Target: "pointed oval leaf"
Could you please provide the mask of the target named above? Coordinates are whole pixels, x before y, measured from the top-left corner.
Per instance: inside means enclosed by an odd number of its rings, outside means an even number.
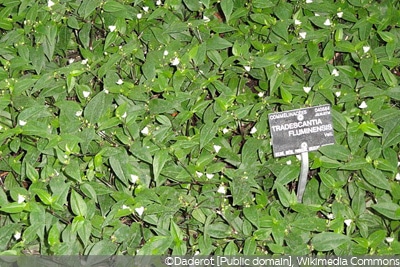
[[[329,251],[334,249],[345,243],[350,241],[352,239],[351,238],[342,234],[330,232],[324,232],[316,235],[312,238],[312,244],[315,250],[320,251]]]

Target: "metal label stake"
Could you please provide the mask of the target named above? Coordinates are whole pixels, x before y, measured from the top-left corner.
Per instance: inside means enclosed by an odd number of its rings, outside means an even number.
[[[308,152],[305,152],[301,153],[301,166],[300,175],[298,183],[297,194],[297,199],[300,204],[302,201],[303,195],[306,187],[308,175],[309,165],[309,161]]]

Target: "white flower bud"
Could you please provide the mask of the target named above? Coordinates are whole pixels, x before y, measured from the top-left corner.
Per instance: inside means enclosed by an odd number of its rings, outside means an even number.
[[[359,108],[363,109],[367,108],[367,105],[365,101],[361,101],[363,102],[359,105]]]
[[[213,147],[216,153],[218,153],[222,147],[218,145],[214,145]]]
[[[225,186],[222,184],[221,184],[218,189],[217,192],[221,194],[226,194],[226,186]]]
[[[141,132],[143,135],[148,135],[149,133],[149,129],[147,126],[145,127],[141,130]]]
[[[325,20],[324,25],[327,26],[331,26],[331,22],[329,18]]]
[[[136,175],[132,174],[130,176],[131,179],[130,180],[132,184],[135,184],[139,179],[140,178]]]
[[[142,215],[144,211],[144,207],[142,206],[138,208],[135,208],[136,213],[140,216]]]
[[[116,30],[116,26],[115,25],[112,25],[108,26],[108,27],[110,31],[110,32],[114,32]]]
[[[82,93],[85,98],[89,97],[90,93],[90,91],[83,91]]]

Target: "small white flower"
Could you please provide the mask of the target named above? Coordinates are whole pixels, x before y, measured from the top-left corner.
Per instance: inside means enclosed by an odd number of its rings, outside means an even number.
[[[179,65],[180,61],[178,57],[176,57],[171,61],[171,65],[175,66]]]
[[[213,147],[216,153],[218,153],[222,147],[218,145],[214,145]]]
[[[244,66],[244,68],[248,73],[251,69],[251,67],[249,66]]]
[[[118,82],[117,80],[116,84],[121,85],[125,82],[121,79],[118,79]]]
[[[212,179],[214,176],[214,174],[208,174],[207,172],[206,176],[208,179]]]
[[[146,127],[144,127],[141,131],[142,134],[147,135],[149,134],[149,129],[146,125]]]
[[[258,95],[261,99],[264,95],[264,92],[259,92]]]
[[[196,256],[200,254],[199,250],[196,250],[194,255]]]
[[[317,17],[319,17],[321,15],[318,13],[313,14]]]
[[[104,93],[107,94],[109,94],[109,90],[108,89],[104,89]]]
[[[90,91],[83,91],[82,93],[85,98],[89,97],[90,93]]]
[[[334,219],[334,215],[331,213],[330,212],[327,216],[327,217],[329,220],[333,220]]]
[[[74,58],[69,58],[68,60],[68,64],[72,64],[75,60]]]
[[[296,154],[297,161],[298,159],[300,162],[301,158],[301,155],[300,154]]]
[[[108,27],[110,31],[110,32],[114,32],[116,30],[116,26],[115,25],[112,25],[108,26]]]
[[[129,209],[129,206],[123,205],[122,206],[123,211],[125,209]]]
[[[363,102],[359,105],[359,108],[363,109],[367,108],[367,105],[365,101],[361,101]]]
[[[140,13],[137,14],[137,19],[141,19],[142,18],[142,14]]]
[[[18,124],[21,126],[27,125],[26,124],[27,122],[22,120],[19,120]]]
[[[345,226],[350,226],[352,222],[352,219],[348,219],[344,220],[344,223],[347,225]]]
[[[301,31],[300,33],[299,31],[299,36],[303,39],[305,39],[307,34],[307,32]]]
[[[394,240],[394,238],[392,237],[386,237],[385,240],[387,243],[392,243]]]
[[[336,97],[340,97],[341,93],[341,91],[336,91],[338,92],[335,92]]]
[[[149,11],[149,7],[148,6],[144,6],[143,9],[146,13],[147,12]]]
[[[15,240],[19,240],[21,237],[21,232],[16,231],[14,234],[14,238]]]
[[[313,88],[305,86],[303,88],[304,92],[308,94],[311,90]]]
[[[80,117],[82,115],[83,111],[82,110],[78,110],[75,114],[75,116]]]
[[[205,22],[209,22],[210,20],[210,18],[206,16],[203,16],[203,21]]]
[[[363,46],[363,52],[366,53],[370,50],[370,46]]]
[[[225,134],[229,132],[229,129],[228,128],[225,128],[221,131]]]
[[[280,62],[279,64],[278,62],[276,65],[277,68],[280,68],[281,66]]]
[[[300,20],[296,19],[295,18],[294,24],[297,25],[301,25],[302,23]]]
[[[164,56],[167,56],[169,54],[168,50],[165,50],[163,53]]]
[[[48,0],[47,6],[50,8],[51,7],[55,5],[55,4],[52,0]]]
[[[201,172],[196,171],[196,176],[199,178],[203,176],[203,173]]]
[[[339,71],[337,69],[333,69],[331,75],[335,76],[335,77],[339,76]]]
[[[127,117],[127,112],[124,112],[124,114],[122,114],[121,118],[123,118],[123,119]]]
[[[144,207],[142,206],[138,208],[135,208],[136,213],[140,216],[142,215],[144,211]]]
[[[140,178],[136,175],[132,174],[130,176],[131,179],[130,180],[132,184],[135,184],[139,179]]]
[[[343,16],[343,12],[337,12],[337,16],[338,18],[342,18]]]
[[[156,3],[157,7],[158,6],[162,5],[162,1],[161,0],[157,0]]]
[[[399,181],[400,181],[400,173],[397,173],[395,177],[396,180]]]
[[[327,26],[331,26],[331,22],[329,18],[325,20],[324,25]]]
[[[253,134],[257,132],[257,128],[255,126],[253,127],[252,128],[250,132],[250,134]]]
[[[313,0],[306,0],[306,2],[307,4],[312,3],[313,3]]]
[[[291,162],[293,161],[290,160],[286,161],[287,166],[288,165],[291,165],[293,163]]]
[[[17,199],[18,204],[20,204],[24,202],[25,200],[25,196],[23,195],[18,194],[18,201]]]
[[[88,63],[88,59],[85,59],[81,61],[82,66],[83,65],[86,65]]]
[[[226,194],[226,186],[225,186],[222,184],[221,184],[218,189],[217,192],[221,194]]]

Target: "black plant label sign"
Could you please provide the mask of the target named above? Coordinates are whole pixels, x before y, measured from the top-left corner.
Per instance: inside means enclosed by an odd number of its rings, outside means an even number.
[[[317,150],[320,147],[326,145],[334,144],[334,133],[332,121],[331,108],[329,104],[317,106],[269,114],[269,123],[271,135],[274,157],[279,157],[297,154],[305,152]]]

